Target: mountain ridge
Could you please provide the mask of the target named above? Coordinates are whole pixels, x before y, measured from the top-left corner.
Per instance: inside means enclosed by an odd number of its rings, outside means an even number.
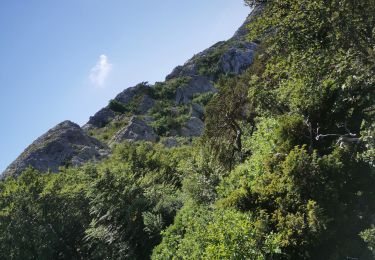
[[[167,75],[164,82],[158,82],[153,85],[144,82],[132,87],[127,88],[110,101],[108,105],[97,112],[81,127],[68,121],[59,124],[40,137],[29,146],[25,150],[20,156],[5,169],[2,176],[16,176],[30,166],[42,172],[50,171],[57,172],[59,167],[67,165],[78,166],[90,160],[99,160],[107,156],[110,152],[109,147],[125,140],[130,141],[146,141],[178,144],[177,137],[189,139],[202,135],[204,130],[204,106],[211,94],[216,92],[214,85],[220,76],[228,74],[239,75],[252,64],[257,44],[246,40],[247,27],[261,7],[256,7],[250,13],[243,24],[229,40],[219,42],[194,56],[182,65],[176,67],[171,73]],[[87,141],[82,147],[76,147],[76,143],[66,139],[64,134],[60,135],[55,133],[65,133],[66,124],[75,129],[74,134]],[[46,136],[52,135],[56,138],[51,143]],[[60,146],[60,140],[64,140],[64,146]]]

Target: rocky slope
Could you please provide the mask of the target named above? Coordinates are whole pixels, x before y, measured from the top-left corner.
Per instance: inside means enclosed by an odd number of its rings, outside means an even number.
[[[197,54],[181,66],[177,66],[166,78],[165,82],[159,82],[154,85],[149,85],[145,83],[126,89],[112,100],[109,105],[96,113],[83,128],[92,135],[104,142],[113,141],[112,136],[124,132],[131,117],[137,115],[139,119],[146,117],[146,125],[153,127],[158,136],[157,140],[173,136],[194,137],[202,134],[204,126],[204,106],[209,99],[211,93],[216,93],[215,83],[222,75],[239,75],[252,64],[257,44],[253,42],[248,42],[245,37],[247,31],[247,27],[256,14],[260,11],[260,6],[252,12],[230,40],[220,42]],[[149,140],[140,133],[145,130],[141,128],[136,140]],[[198,117],[196,108],[200,109]],[[164,129],[160,130],[160,123]],[[103,133],[109,133],[110,137]]]
[[[56,172],[60,166],[68,165],[79,166],[91,159],[98,160],[108,155],[110,151],[108,147],[97,140],[87,135],[78,125],[68,121],[64,121],[56,126],[40,137],[29,146],[4,172],[4,176],[11,175],[17,176],[25,169],[30,166],[43,172],[49,171]]]
[[[142,83],[126,89],[109,102],[109,105],[99,111],[81,128],[76,124],[66,121],[58,125],[39,138],[22,153],[6,170],[3,174],[18,176],[26,167],[31,166],[43,172],[49,171],[56,172],[60,166],[69,165],[77,166],[92,159],[97,160],[109,154],[110,151],[108,147],[124,141],[143,141],[156,142],[160,141],[169,148],[178,145],[178,138],[184,138],[188,140],[194,137],[202,135],[204,128],[204,107],[216,91],[215,82],[223,75],[239,75],[252,64],[257,44],[253,42],[248,42],[245,37],[248,24],[259,11],[259,7],[253,11],[232,38],[227,41],[220,42],[196,55],[181,66],[176,67],[166,78],[165,82],[158,82],[153,85]]]

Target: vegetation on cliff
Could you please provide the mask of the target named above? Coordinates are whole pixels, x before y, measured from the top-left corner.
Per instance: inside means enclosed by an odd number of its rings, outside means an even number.
[[[258,42],[257,54],[251,67],[239,75],[229,74],[220,75],[216,81],[217,93],[201,94],[195,98],[205,109],[205,131],[203,136],[192,140],[190,144],[167,149],[161,143],[127,142],[116,144],[112,155],[98,163],[89,163],[79,168],[61,167],[59,174],[42,174],[30,168],[17,178],[10,177],[0,183],[0,259],[298,259],[373,259],[375,255],[375,53],[375,3],[371,0],[316,0],[312,1],[294,0],[244,1],[262,11],[251,22],[248,40]],[[156,119],[153,126],[162,137],[185,120],[154,108],[149,111]],[[161,83],[156,85],[156,92],[164,101],[158,101],[157,107],[170,107],[174,84]],[[123,114],[129,113],[135,106],[126,107],[113,101],[110,105]],[[214,69],[216,78],[217,67],[211,68],[210,62],[202,74]],[[174,123],[164,123],[163,117],[170,118]]]

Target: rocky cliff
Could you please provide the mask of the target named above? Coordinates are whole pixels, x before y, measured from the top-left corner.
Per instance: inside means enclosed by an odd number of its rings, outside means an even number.
[[[82,128],[73,123],[66,121],[58,125],[39,138],[24,151],[5,171],[3,175],[12,175],[16,176],[29,166],[44,172],[49,171],[56,172],[60,166],[69,165],[78,166],[90,160],[98,160],[106,156],[110,153],[109,147],[125,141],[137,141],[162,142],[165,146],[170,147],[178,145],[176,137],[191,139],[202,134],[204,130],[204,107],[216,91],[215,84],[222,75],[239,75],[252,64],[257,46],[257,43],[247,41],[245,35],[249,24],[255,15],[259,12],[259,8],[253,11],[231,39],[220,42],[193,57],[184,64],[175,68],[166,78],[164,82],[158,82],[153,85],[144,82],[126,89],[109,102],[108,106],[96,112]]]
[[[4,172],[4,176],[12,175],[17,176],[25,169],[30,166],[43,172],[49,171],[56,172],[60,166],[70,165],[75,166],[81,165],[89,160],[99,160],[109,154],[110,152],[109,148],[94,138],[90,137],[76,124],[69,121],[64,121],[56,126],[40,137],[29,146]]]

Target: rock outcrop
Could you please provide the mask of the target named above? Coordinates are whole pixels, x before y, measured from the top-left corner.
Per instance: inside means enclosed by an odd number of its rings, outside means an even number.
[[[126,106],[133,102],[137,99],[138,103],[133,113],[140,114],[144,114],[155,105],[155,100],[150,97],[147,93],[149,92],[151,87],[146,83],[141,83],[136,86],[127,88],[116,96],[114,100],[121,103],[124,106]],[[116,119],[117,113],[110,108],[110,106],[107,106],[98,111],[95,115],[90,117],[89,121],[82,128],[87,131],[87,130],[95,128],[101,128],[105,126],[113,120]]]
[[[256,15],[260,13],[264,5],[260,5],[252,11],[243,24],[229,40],[219,42],[207,49],[197,54],[189,60],[183,66],[178,66],[166,77],[166,81],[178,78],[188,78],[189,82],[176,88],[174,103],[180,105],[189,104],[196,95],[209,92],[215,92],[214,82],[222,75],[229,74],[238,75],[245,71],[253,62],[258,43],[250,42],[246,39],[249,25]],[[148,111],[155,106],[157,100],[150,93],[154,88],[146,83],[141,83],[136,86],[128,88],[117,95],[114,100],[126,106],[131,104],[133,113],[139,115],[147,115]],[[102,128],[111,122],[116,119],[117,112],[113,111],[107,106],[92,116],[88,122],[83,128],[87,130],[94,128]],[[191,116],[203,119],[202,115],[194,114]]]
[[[186,85],[182,86],[177,89],[176,94],[175,103],[178,104],[186,104],[190,102],[194,96],[194,95],[199,94],[210,92],[215,92],[217,91],[210,80],[209,80],[205,77],[199,77],[201,76],[192,78],[190,82]]]
[[[111,144],[116,143],[120,143],[124,141],[145,141],[156,142],[158,139],[158,135],[154,132],[153,128],[149,126],[146,122],[136,117],[132,117],[128,125],[116,133],[112,140],[111,139]]]
[[[170,80],[174,78],[183,77],[192,77],[199,76],[199,62],[209,56],[213,53],[217,52],[217,50],[222,49],[226,47],[227,42],[223,41],[217,43],[205,50],[195,55],[190,59],[182,65],[176,66],[170,74],[166,76],[166,80]]]
[[[255,53],[257,46],[257,44],[253,43],[242,43],[237,46],[231,46],[221,57],[219,62],[221,70],[226,74],[232,74],[239,75],[250,66],[253,62]]]
[[[90,160],[98,160],[110,154],[109,148],[101,143],[97,140],[89,136],[76,124],[69,121],[64,121],[56,126],[40,137],[29,146],[5,171],[3,175],[6,176],[17,176],[25,169],[30,166],[42,172],[57,172],[59,167],[62,166],[69,165],[78,166]]]
[[[151,86],[147,83],[141,83],[134,87],[128,88],[118,94],[110,104],[96,113],[82,128],[73,123],[66,121],[58,125],[39,138],[31,145],[6,169],[5,174],[17,176],[30,165],[43,172],[48,171],[56,172],[61,165],[79,165],[92,159],[98,160],[109,154],[109,148],[87,134],[101,137],[108,132],[108,138],[102,140],[110,140],[109,144],[118,143],[125,141],[144,141],[157,142],[159,137],[151,126],[152,120],[163,122],[163,117],[167,118],[166,122],[174,121],[166,117],[179,118],[176,124],[170,124],[166,135],[169,139],[164,142],[164,146],[171,147],[178,145],[176,137],[180,136],[190,138],[202,135],[204,130],[204,107],[196,103],[192,99],[207,98],[201,94],[217,91],[214,85],[221,76],[230,74],[235,75],[241,74],[252,64],[258,43],[250,42],[246,39],[249,24],[262,9],[262,5],[255,8],[231,39],[220,42],[194,56],[183,65],[175,68],[166,78],[166,84]],[[129,116],[133,116],[127,126],[118,131],[113,136],[114,129],[127,123]],[[183,116],[191,116],[186,123],[180,123]],[[161,85],[166,87],[165,93],[159,89]]]
[[[239,75],[252,64],[257,46],[257,43],[247,41],[246,36],[249,30],[249,24],[253,21],[254,17],[260,13],[264,7],[260,5],[255,7],[241,27],[236,32],[230,40],[219,42],[207,49],[197,54],[185,63],[184,65],[178,66],[166,77],[166,80],[181,77],[195,77],[201,75],[202,63],[210,63],[209,65],[214,71],[204,73],[211,80],[218,76],[214,74],[229,74]]]
[[[239,75],[252,64],[257,46],[257,44],[253,42],[247,42],[235,41],[221,42],[198,54],[181,66],[176,67],[166,78],[166,80],[181,77],[195,77],[200,76],[200,64],[206,62],[213,62],[209,66],[215,70],[211,73],[206,71],[205,76],[211,80],[213,80],[218,76],[214,74],[229,74]]]
[[[83,129],[87,130],[91,128],[99,128],[103,127],[116,117],[116,113],[109,108],[107,107],[105,107],[98,111],[95,115],[90,117],[89,121],[83,127]]]
[[[116,96],[115,99],[116,100],[124,104],[127,104],[131,102],[135,96],[139,94],[149,87],[149,86],[144,83],[141,83],[136,86],[127,88]]]
[[[136,113],[142,115],[147,113],[150,109],[154,107],[156,102],[155,99],[152,98],[148,95],[146,94],[142,96],[140,101],[135,112]]]
[[[204,128],[204,123],[201,119],[194,117],[192,117],[185,123],[181,130],[181,136],[188,137],[195,137],[200,136],[203,134]]]

